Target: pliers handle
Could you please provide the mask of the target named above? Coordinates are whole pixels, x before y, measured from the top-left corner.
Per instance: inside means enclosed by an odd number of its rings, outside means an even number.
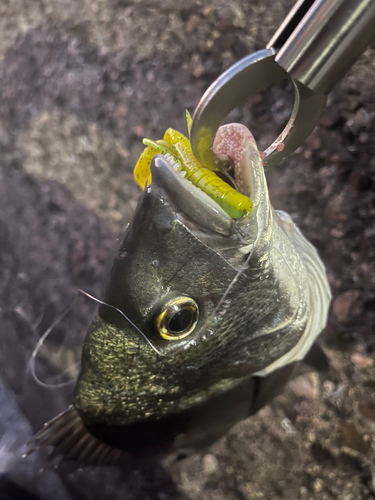
[[[313,130],[325,106],[327,95],[360,55],[375,35],[375,0],[298,0],[265,49],[245,57],[225,71],[205,92],[194,113],[191,131],[191,141],[194,154],[202,164],[214,170],[218,170],[218,161],[213,157],[212,147],[213,141],[220,124],[231,111],[248,97],[286,78],[292,81],[295,92],[294,106],[288,123],[278,138],[265,150],[264,165],[265,169],[275,166],[299,147]]]

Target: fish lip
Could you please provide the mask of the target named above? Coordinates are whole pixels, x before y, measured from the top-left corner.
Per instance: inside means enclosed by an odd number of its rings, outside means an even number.
[[[229,237],[232,239],[246,241],[254,240],[254,223],[258,217],[257,213],[261,200],[266,193],[263,164],[256,144],[253,135],[243,124],[232,123],[220,127],[216,135],[213,146],[213,151],[217,156],[224,155],[229,158],[234,167],[234,175],[239,192],[252,200],[253,204],[253,210],[246,217],[235,220],[223,210],[217,202],[185,177],[185,173],[180,171],[178,166],[171,155],[156,155],[151,162],[151,189],[160,188],[164,191],[164,195],[175,207],[180,219],[187,225],[193,221],[192,229],[195,230],[200,227],[207,231]]]
[[[173,203],[180,217],[185,222],[192,221],[197,225],[213,233],[217,233],[226,236],[232,236],[235,232],[235,228],[233,219],[212,199],[205,193],[186,179],[177,171],[173,168],[171,163],[162,155],[156,155],[151,162],[151,170],[152,178],[151,189],[156,190],[160,189],[164,192],[164,196]]]
[[[224,156],[229,159],[234,169],[234,179],[239,188],[239,192],[249,198],[254,202],[259,194],[259,186],[256,178],[263,169],[263,165],[255,139],[247,127],[239,123],[230,123],[220,127],[215,137],[212,148],[215,156],[219,157]]]

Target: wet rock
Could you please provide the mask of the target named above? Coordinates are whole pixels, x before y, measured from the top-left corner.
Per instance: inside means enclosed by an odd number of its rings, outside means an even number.
[[[359,292],[356,290],[348,290],[342,294],[337,297],[336,298],[333,303],[333,312],[337,320],[341,323],[347,323],[350,319],[350,314],[355,302],[359,296]]]
[[[214,454],[206,454],[203,458],[203,462],[202,464],[204,473],[208,475],[214,474],[218,471],[219,467],[218,461]]]
[[[237,0],[229,3],[225,3],[218,8],[219,28],[222,32],[233,28],[242,28],[246,25],[246,21],[244,12],[240,2]]]
[[[367,402],[363,403],[359,403],[359,410],[364,417],[371,420],[375,421],[375,402]]]
[[[63,185],[79,200],[84,203],[106,220],[113,229],[121,229],[129,219],[135,208],[135,202],[130,199],[134,189],[131,170],[126,168],[129,153],[118,140],[109,134],[105,138],[97,126],[80,120],[74,115],[64,115],[58,112],[50,114],[45,112],[36,118],[29,128],[20,138],[20,147],[25,155],[25,170],[29,173],[56,181]],[[68,137],[75,137],[73,142]]]
[[[353,353],[350,357],[352,363],[356,366],[360,368],[368,368],[374,365],[374,359],[368,357],[360,353]]]
[[[304,397],[310,399],[316,399],[319,395],[319,376],[315,373],[307,373],[296,378],[292,380],[288,383],[288,386],[292,391],[296,397]]]
[[[322,479],[318,478],[313,482],[313,489],[315,493],[318,493],[322,491],[324,486]]]
[[[312,455],[318,463],[319,463],[324,466],[332,466],[336,465],[336,461],[334,456],[332,455],[330,451],[323,447],[320,443],[316,442],[311,444],[310,450]]]
[[[368,110],[364,108],[359,108],[356,112],[353,119],[354,123],[357,127],[363,127],[368,128],[371,124],[372,117]]]
[[[306,140],[305,142],[308,147],[313,150],[319,150],[321,147],[321,139],[318,131],[316,130],[314,130]]]
[[[201,21],[200,17],[194,14],[192,15],[191,15],[186,23],[185,28],[188,34],[192,32],[197,28]]]
[[[345,453],[341,453],[337,458],[337,462],[352,474],[354,473],[357,474],[362,471],[362,465],[360,461],[357,457],[354,457]]]
[[[366,442],[356,428],[354,424],[351,423],[341,422],[339,426],[339,431],[341,435],[343,441],[345,445],[361,453],[367,453],[370,449],[370,443]]]
[[[202,14],[206,17],[208,17],[212,15],[214,11],[214,7],[211,5],[206,5],[202,10]]]
[[[202,76],[203,75],[205,71],[204,67],[202,63],[202,60],[200,55],[196,53],[192,55],[190,62],[190,66],[191,72],[192,73],[194,77],[198,78]]]

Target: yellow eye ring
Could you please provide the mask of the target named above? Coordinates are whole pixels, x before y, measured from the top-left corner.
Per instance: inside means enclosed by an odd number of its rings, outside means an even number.
[[[199,316],[199,310],[198,306],[194,300],[188,297],[178,297],[171,300],[164,305],[161,311],[155,319],[155,325],[158,332],[163,339],[170,340],[179,340],[184,338],[190,334],[195,328],[197,324]]]

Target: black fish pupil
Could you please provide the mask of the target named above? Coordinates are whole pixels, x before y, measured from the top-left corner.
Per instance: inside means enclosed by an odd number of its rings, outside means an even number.
[[[172,317],[169,323],[168,328],[170,332],[176,333],[180,333],[184,331],[189,328],[192,323],[193,318],[192,311],[188,309],[182,309],[175,313]]]

